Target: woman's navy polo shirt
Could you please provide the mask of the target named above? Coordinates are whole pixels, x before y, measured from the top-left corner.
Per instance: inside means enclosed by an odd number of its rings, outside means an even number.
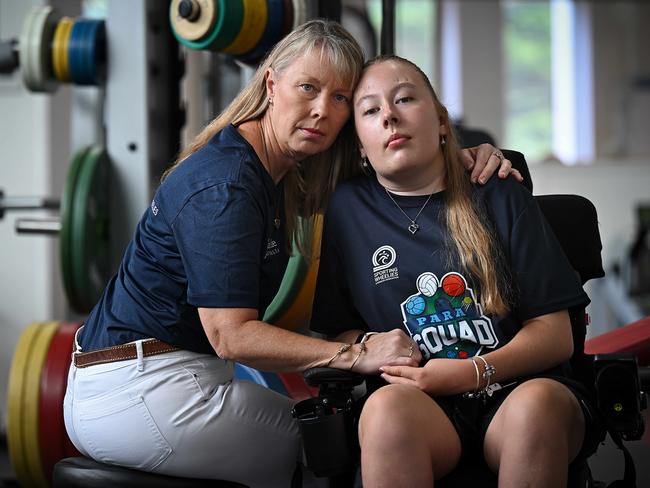
[[[84,323],[81,340],[82,350],[87,351],[150,337],[154,337],[187,350],[206,353],[214,353],[200,322],[197,307],[218,308],[253,308],[259,310],[260,317],[277,292],[288,258],[284,250],[283,227],[275,228],[273,222],[282,206],[281,188],[277,187],[250,145],[230,124],[217,134],[202,148],[183,161],[162,183],[137,227],[135,234],[126,251],[118,271],[108,284],[100,300]]]

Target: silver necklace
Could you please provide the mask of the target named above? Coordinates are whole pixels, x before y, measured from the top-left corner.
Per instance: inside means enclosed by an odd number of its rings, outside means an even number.
[[[386,193],[395,205],[407,219],[411,222],[408,229],[411,234],[415,235],[420,228],[419,224],[416,222],[420,215],[427,205],[432,197],[434,191],[430,194],[425,202],[418,212],[416,216],[412,219],[401,207],[396,201],[388,190],[384,187]]]
[[[268,152],[266,142],[262,128],[261,119],[258,119],[258,126],[260,133],[261,138],[266,162],[269,167],[269,175],[270,173],[270,161]],[[276,201],[276,211],[274,220],[273,224],[276,229],[280,229],[279,228],[281,224],[279,203],[280,199],[278,198]]]

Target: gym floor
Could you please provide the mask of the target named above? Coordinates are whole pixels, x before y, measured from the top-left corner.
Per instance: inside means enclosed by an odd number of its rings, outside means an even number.
[[[615,480],[623,477],[624,467],[623,455],[611,441],[608,437],[604,445],[600,446],[596,454],[590,458],[589,463],[595,480],[608,484]],[[634,459],[637,472],[637,484],[638,488],[650,487],[650,417],[649,410],[645,410],[646,432],[643,440],[625,443]],[[0,487],[14,488],[19,486],[15,480],[8,454],[5,438],[0,438]]]

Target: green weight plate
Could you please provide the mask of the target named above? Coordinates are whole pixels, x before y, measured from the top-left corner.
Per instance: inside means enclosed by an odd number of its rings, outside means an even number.
[[[262,36],[265,29],[268,18],[268,8],[266,0],[243,0],[244,10],[244,16],[240,31],[235,39],[227,46],[223,50],[224,52],[236,55],[240,55],[250,50],[258,43]]]
[[[24,377],[25,381],[23,402],[24,410],[23,415],[22,430],[24,454],[29,472],[29,477],[34,481],[34,485],[23,485],[28,486],[46,487],[50,484],[44,473],[40,452],[39,425],[40,391],[41,375],[52,338],[59,326],[59,322],[54,321],[41,324],[41,331],[34,340],[30,353],[29,364]]]
[[[36,340],[42,331],[41,323],[32,323],[24,331],[20,337],[13,356],[9,375],[7,409],[7,439],[9,455],[13,469],[21,486],[32,486],[33,482],[30,473],[24,447],[23,426],[25,419],[25,397],[26,375],[31,365],[30,360],[33,347]]]
[[[79,298],[76,309],[81,313],[88,313],[98,300],[110,276],[109,254],[110,250],[109,231],[109,179],[110,161],[107,153],[102,147],[92,147],[84,159],[75,188],[72,218],[73,281]]]
[[[276,323],[292,304],[296,298],[306,277],[309,266],[307,261],[300,253],[296,243],[294,241],[293,246],[292,255],[289,260],[281,283],[278,292],[265,311],[263,318],[264,321],[270,323]]]
[[[58,87],[53,72],[51,57],[51,45],[56,27],[61,16],[51,6],[33,7],[24,22],[19,42],[20,60],[24,83],[29,90],[36,92],[52,92]]]
[[[65,292],[72,307],[76,310],[80,301],[77,288],[75,286],[73,264],[73,205],[78,177],[86,156],[90,148],[83,148],[76,153],[69,168],[66,183],[61,201],[61,212],[60,253],[61,268]]]

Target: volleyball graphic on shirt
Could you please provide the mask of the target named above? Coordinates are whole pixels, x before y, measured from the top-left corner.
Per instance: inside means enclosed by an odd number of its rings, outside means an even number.
[[[468,284],[462,274],[455,272],[446,273],[439,279],[433,272],[424,272],[417,277],[415,285],[418,293],[410,296],[400,304],[402,314],[406,328],[419,347],[425,359],[437,357],[462,359],[479,354],[484,347],[493,348],[497,346],[498,340],[490,318],[482,314],[481,306],[477,301],[472,288]]]
[[[436,292],[438,288],[438,281],[436,277],[433,273],[429,272],[425,272],[420,275],[417,279],[416,284],[418,291],[422,294],[428,297],[433,296]]]

